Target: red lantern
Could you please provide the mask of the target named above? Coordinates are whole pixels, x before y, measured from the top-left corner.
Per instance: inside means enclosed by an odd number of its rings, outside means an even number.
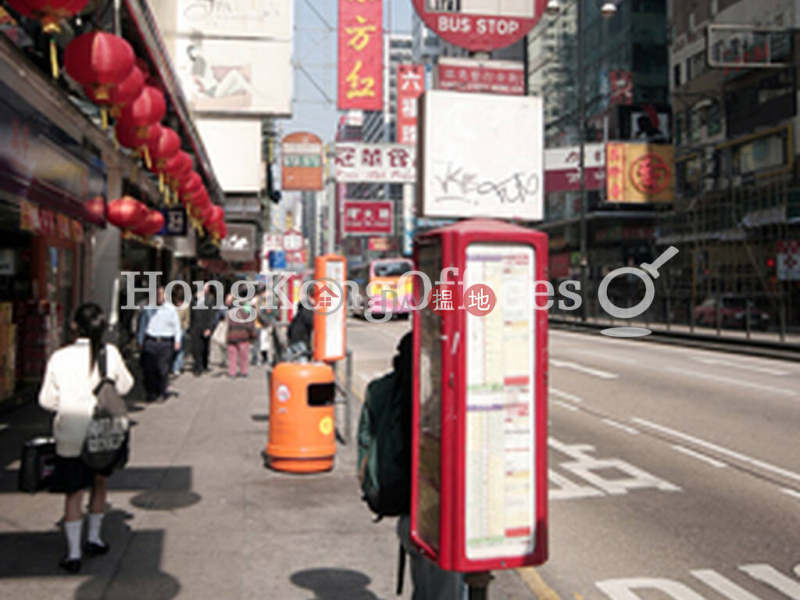
[[[178,151],[175,155],[166,162],[164,172],[168,174],[176,182],[191,173],[193,168],[193,162],[190,156],[185,151]]]
[[[26,17],[40,21],[44,33],[52,34],[61,32],[59,21],[73,16],[82,11],[89,0],[7,0],[7,4],[13,9]]]
[[[121,37],[97,30],[75,37],[67,46],[64,53],[65,66],[70,76],[83,86],[95,101],[107,103],[110,99],[111,90],[125,80],[129,75],[134,65],[135,57],[133,50],[129,43]]]
[[[100,222],[105,222],[105,213],[106,209],[105,200],[102,196],[96,196],[87,201],[84,206],[87,212]]]
[[[191,197],[192,194],[203,188],[203,182],[201,176],[193,171],[180,183],[179,190],[181,197]]]
[[[123,81],[111,91],[109,104],[113,107],[111,113],[115,118],[120,116],[122,108],[130,104],[137,99],[144,89],[145,83],[145,79],[143,73],[138,67],[134,66],[127,78]]]
[[[204,224],[207,228],[210,227],[214,227],[218,223],[224,223],[225,212],[223,208],[217,205],[211,204],[208,213],[204,210],[203,212],[204,218]],[[205,217],[206,213],[209,216]]]
[[[160,212],[155,210],[150,210],[143,221],[132,230],[132,233],[142,236],[150,236],[156,234],[161,231],[165,223],[164,215]]]
[[[211,204],[210,198],[205,188],[203,187],[198,190],[188,195],[182,196],[182,200],[185,205],[190,205],[194,207],[195,211],[204,209]]]
[[[158,123],[163,119],[166,113],[166,103],[163,93],[154,87],[146,84],[139,96],[130,104],[122,109],[120,120],[129,125],[133,125],[142,128]]]
[[[113,201],[108,204],[107,215],[108,221],[115,226],[121,229],[126,230],[132,229],[141,223],[148,215],[148,209],[143,203],[129,196],[125,196],[121,198]]]
[[[148,146],[153,165],[153,170],[159,172],[164,171],[169,160],[173,157],[180,151],[181,141],[177,133],[169,127],[160,127],[160,135],[152,144],[148,142]]]
[[[121,146],[132,149],[138,149],[143,150],[143,148],[151,144],[155,144],[161,134],[162,129],[160,125],[156,124],[146,128],[140,128],[132,127],[128,124],[123,122],[118,122],[115,128],[116,139]]]

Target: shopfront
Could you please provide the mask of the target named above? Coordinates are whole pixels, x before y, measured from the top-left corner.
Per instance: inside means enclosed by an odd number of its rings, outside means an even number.
[[[85,205],[87,200],[104,192],[105,172],[99,159],[60,129],[47,117],[29,105],[9,87],[0,82],[0,352],[0,410],[25,399],[25,390],[33,389],[40,382],[48,356],[68,340],[70,316],[79,303],[84,301],[88,285],[91,245],[89,241],[94,228],[104,226],[103,221],[88,211]]]

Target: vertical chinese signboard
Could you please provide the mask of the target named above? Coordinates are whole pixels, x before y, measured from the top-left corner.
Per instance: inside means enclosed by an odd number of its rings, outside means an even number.
[[[416,145],[417,139],[417,100],[424,91],[425,87],[425,65],[401,64],[397,68],[397,140],[398,144]]]
[[[322,140],[315,134],[300,132],[290,134],[284,137],[281,145],[282,161],[282,172],[281,190],[286,191],[321,191],[323,187],[323,147]]]
[[[338,106],[340,110],[356,109],[378,111],[383,110],[383,21],[382,0],[339,0],[338,23]]]
[[[606,147],[606,185],[608,202],[629,203],[672,202],[674,198],[674,147],[670,145],[623,143],[608,143]]]

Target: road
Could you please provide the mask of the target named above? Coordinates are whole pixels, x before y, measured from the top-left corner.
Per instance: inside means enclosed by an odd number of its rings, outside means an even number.
[[[553,330],[550,337],[550,561],[542,568],[517,572],[540,600],[645,600],[671,597],[677,600],[800,600],[800,364],[641,341],[609,339],[597,334]],[[396,342],[408,328],[408,323],[371,324],[351,321],[350,343],[355,359],[356,386],[361,390],[372,376],[388,369]]]

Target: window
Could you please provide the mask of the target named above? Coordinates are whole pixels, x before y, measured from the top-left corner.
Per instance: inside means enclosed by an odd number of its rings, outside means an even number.
[[[673,70],[673,83],[675,87],[679,87],[681,84],[681,63],[674,65]]]
[[[693,32],[695,28],[695,16],[694,12],[690,12],[688,16],[688,29],[689,33]]]
[[[683,127],[683,116],[680,112],[675,115],[674,129],[675,143],[677,145],[681,145],[682,141]]]

